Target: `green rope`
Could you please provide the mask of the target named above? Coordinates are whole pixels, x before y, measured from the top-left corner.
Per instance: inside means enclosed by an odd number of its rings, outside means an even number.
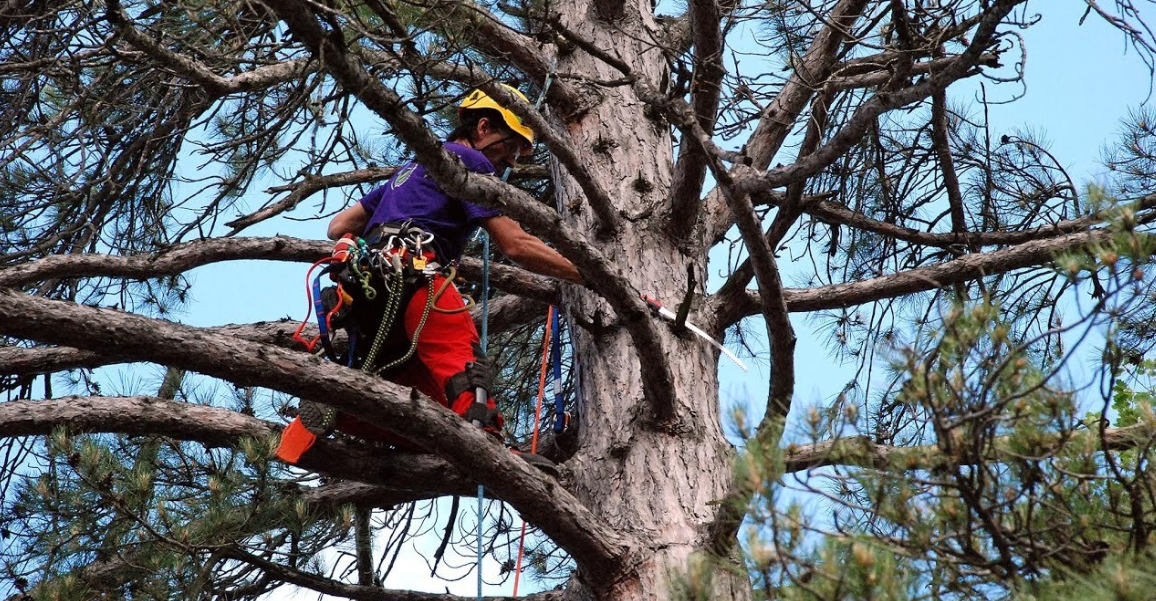
[[[354,274],[358,279],[362,287],[363,292],[367,300],[374,300],[376,296],[376,291],[370,283],[370,273],[361,271],[359,267],[360,253],[358,252],[353,256],[349,262],[350,267]]]
[[[372,366],[395,321],[401,305],[402,287],[404,275],[401,270],[395,270],[392,275],[392,282],[387,284],[389,292],[382,318],[368,354],[362,368],[363,372],[368,373],[372,372]]]
[[[373,372],[378,375],[403,363],[411,358],[416,351],[420,335],[425,326],[435,301],[434,296],[434,286],[435,280],[430,277],[427,289],[427,301],[425,304],[421,318],[414,332],[412,341],[406,353],[401,357],[389,363]]]

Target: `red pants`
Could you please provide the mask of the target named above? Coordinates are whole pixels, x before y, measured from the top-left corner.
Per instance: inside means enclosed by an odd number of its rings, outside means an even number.
[[[476,361],[475,350],[480,338],[469,310],[446,314],[431,310],[417,339],[416,357],[411,359],[397,372],[387,375],[387,379],[398,384],[415,388],[461,416],[475,403],[475,391],[471,390],[461,393],[454,399],[446,399],[446,383],[453,376],[464,371],[467,363]],[[352,416],[342,414],[337,423],[337,429],[360,438],[409,446],[384,430],[366,423]],[[424,286],[417,290],[405,309],[404,324],[407,341],[412,341],[428,299],[429,288]],[[462,308],[465,304],[455,286],[451,285],[436,299],[436,307],[449,310]],[[445,277],[437,275],[432,286],[435,292],[442,286]],[[493,398],[487,398],[487,406],[496,408]],[[384,355],[396,355],[399,349],[390,349]]]
[[[453,376],[464,371],[467,363],[476,361],[475,350],[480,338],[469,311],[462,310],[454,313],[440,313],[431,309],[422,330],[418,333],[416,355],[398,370],[386,376],[390,381],[416,389],[459,415],[463,415],[474,404],[476,397],[474,390],[463,392],[454,399],[446,399],[446,383]],[[382,428],[365,422],[351,415],[339,412],[336,424],[336,429],[352,436],[376,442],[381,442],[414,450],[413,445]],[[279,458],[294,464],[316,439],[296,418],[283,433],[281,446],[277,452]],[[429,288],[424,286],[417,290],[405,308],[404,323],[406,340],[412,341],[423,314],[429,294]],[[436,301],[436,307],[449,310],[464,308],[465,304],[455,286],[449,284]],[[387,349],[382,354],[387,357],[400,355],[405,349]],[[437,275],[433,287],[435,293],[443,284],[445,277]],[[491,394],[486,403],[491,408],[496,408]]]

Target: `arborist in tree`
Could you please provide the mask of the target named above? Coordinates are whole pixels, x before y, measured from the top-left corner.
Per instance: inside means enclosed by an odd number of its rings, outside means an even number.
[[[327,235],[338,242],[325,270],[338,285],[321,290],[316,280],[313,287],[322,341],[330,358],[416,389],[500,438],[504,421],[489,393],[493,378],[467,305],[453,284],[454,268],[469,237],[477,226],[483,227],[506,256],[533,272],[582,284],[583,280],[573,264],[501,212],[448,196],[426,173],[424,166],[411,162],[399,169],[391,179],[331,219]],[[444,149],[458,156],[467,169],[477,173],[492,174],[531,154],[535,133],[514,114],[479,89],[468,94],[458,109],[459,126],[449,134]],[[277,456],[294,464],[319,436],[327,436],[335,429],[365,440],[408,446],[384,430],[326,406],[303,400],[298,415],[285,430]],[[328,332],[344,327],[349,334],[350,349],[340,358],[332,349]],[[549,464],[546,459],[522,454],[530,463]],[[519,91],[503,84],[508,91],[526,100]],[[478,392],[485,392],[485,403],[479,402]]]

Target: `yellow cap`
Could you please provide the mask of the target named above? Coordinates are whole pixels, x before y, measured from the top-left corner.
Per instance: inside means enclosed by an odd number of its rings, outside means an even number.
[[[498,111],[509,128],[523,138],[532,146],[535,137],[532,129],[522,123],[521,118],[498,103],[480,89],[475,89],[465,98],[459,107],[458,112],[460,120],[463,111],[471,109],[492,109]],[[526,96],[516,89],[506,84],[499,84],[526,103],[530,103]],[[522,154],[527,155],[532,152],[532,148],[528,147]]]

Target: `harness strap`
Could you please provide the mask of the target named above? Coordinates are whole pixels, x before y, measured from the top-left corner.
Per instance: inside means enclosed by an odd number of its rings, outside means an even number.
[[[467,363],[464,370],[455,374],[448,379],[445,386],[446,397],[451,404],[462,394],[479,388],[491,392],[493,379],[491,363],[485,354],[479,353],[475,350],[475,361]]]

